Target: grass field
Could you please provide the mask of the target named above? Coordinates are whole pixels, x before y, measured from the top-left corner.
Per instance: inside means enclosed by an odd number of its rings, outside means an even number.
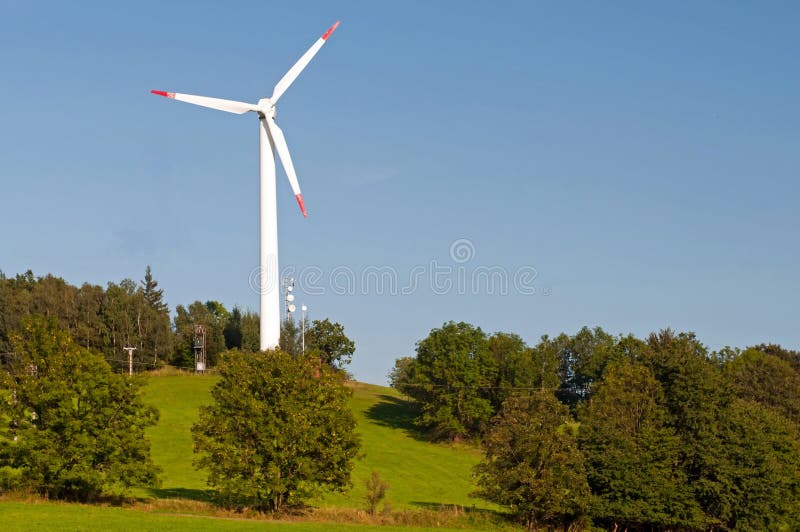
[[[333,529],[360,532],[388,530],[386,526],[346,524],[342,523],[253,520],[211,517],[200,515],[173,515],[145,512],[134,509],[98,506],[38,502],[34,503],[12,502],[0,502],[0,522],[5,532],[62,530],[79,531],[121,530],[162,532],[167,531],[182,531],[273,530],[289,530],[293,532],[320,532]],[[426,530],[425,528],[400,526],[389,529],[400,531]]]
[[[148,430],[154,461],[163,468],[161,488],[135,490],[134,495],[142,499],[156,499],[155,510],[148,510],[141,503],[137,509],[45,503],[0,502],[0,525],[11,530],[46,529],[55,522],[62,529],[206,530],[249,529],[253,527],[290,526],[294,530],[328,530],[332,523],[254,521],[218,518],[207,515],[186,516],[185,513],[200,514],[209,512],[191,510],[191,503],[209,501],[211,492],[206,484],[206,473],[194,468],[190,427],[197,420],[199,406],[211,402],[210,391],[217,377],[174,374],[152,375],[146,390],[146,399],[160,410],[160,423]],[[390,484],[386,499],[393,510],[411,512],[456,507],[465,509],[498,510],[495,506],[468,496],[472,489],[471,470],[481,457],[473,447],[430,443],[413,426],[413,406],[391,388],[353,382],[352,406],[362,439],[362,457],[357,460],[353,476],[353,489],[344,494],[328,493],[311,502],[321,514],[336,517],[336,512],[364,508],[364,481],[374,469]],[[336,528],[378,529],[383,528],[337,523]],[[186,500],[186,505],[168,503],[174,499]]]

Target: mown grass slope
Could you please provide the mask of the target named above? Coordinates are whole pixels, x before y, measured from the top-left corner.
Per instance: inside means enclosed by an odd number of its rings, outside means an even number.
[[[438,508],[443,505],[456,505],[468,507],[491,508],[495,507],[477,499],[470,498],[469,493],[474,489],[471,479],[471,470],[481,457],[477,449],[463,445],[455,446],[431,443],[413,425],[414,411],[413,406],[393,389],[369,384],[353,383],[352,407],[358,423],[358,430],[361,435],[363,458],[357,461],[353,476],[353,489],[347,493],[326,496],[317,502],[322,506],[362,507],[365,490],[364,482],[374,469],[391,485],[386,497],[393,508]]]
[[[210,391],[218,377],[207,375],[177,374],[150,376],[144,399],[158,408],[160,415],[159,423],[147,431],[147,435],[151,441],[152,458],[163,469],[161,490],[151,490],[153,495],[161,497],[183,497],[195,499],[201,499],[207,488],[205,473],[192,467],[193,447],[190,428],[197,421],[199,406],[211,403]]]
[[[394,509],[435,508],[445,505],[496,509],[493,505],[468,497],[472,489],[471,470],[481,456],[475,448],[431,443],[413,427],[412,421],[414,414],[413,406],[391,388],[353,382],[352,405],[362,439],[362,458],[357,461],[353,476],[353,489],[346,494],[327,494],[312,502],[321,507],[362,508],[365,490],[364,481],[374,469],[391,485],[386,498]],[[197,418],[199,405],[211,402],[210,390],[216,380],[214,376],[176,375],[151,376],[146,392],[146,399],[159,408],[161,415],[159,423],[148,431],[155,462],[163,468],[162,488],[149,493],[158,497],[181,497],[203,500],[208,495],[204,472],[195,470],[192,465],[193,456],[190,428]]]

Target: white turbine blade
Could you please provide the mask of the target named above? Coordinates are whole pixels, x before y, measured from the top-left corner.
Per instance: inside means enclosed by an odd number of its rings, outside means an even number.
[[[287,175],[290,185],[297,200],[299,206],[304,217],[308,216],[307,215],[298,181],[285,138],[282,131],[276,123],[273,118],[266,118],[267,124],[279,157]]]
[[[292,67],[277,84],[271,97],[270,100],[274,105],[316,54],[340,23],[338,20],[314,43],[311,47]]]
[[[258,106],[253,104],[229,100],[200,96],[155,90],[151,90],[151,93],[161,96],[205,107],[237,114],[243,114],[249,111],[258,111]]]

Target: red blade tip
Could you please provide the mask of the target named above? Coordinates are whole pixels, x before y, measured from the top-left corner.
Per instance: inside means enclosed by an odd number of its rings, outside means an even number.
[[[321,38],[324,40],[328,40],[327,39],[336,29],[339,25],[341,21],[337,21],[323,34]]]
[[[301,194],[296,194],[296,199],[304,217],[307,217],[307,213],[305,208],[303,199]]]
[[[175,94],[175,93],[163,91],[155,90],[151,90],[150,93],[169,98],[174,98]]]

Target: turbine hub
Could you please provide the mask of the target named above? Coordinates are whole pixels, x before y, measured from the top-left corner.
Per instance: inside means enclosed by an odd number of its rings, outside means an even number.
[[[259,113],[264,115],[270,117],[274,118],[276,112],[274,104],[269,98],[263,98],[258,101]]]
[[[261,116],[270,118],[274,119],[276,115],[276,109],[274,105],[268,100],[260,100],[259,103],[259,107],[258,114]]]

